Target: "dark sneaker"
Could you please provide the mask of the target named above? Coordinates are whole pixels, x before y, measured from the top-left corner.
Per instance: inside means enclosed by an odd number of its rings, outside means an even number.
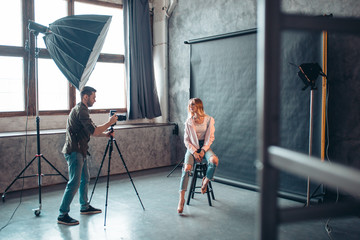
[[[101,209],[97,209],[93,207],[90,205],[89,206],[86,210],[80,210],[80,213],[83,214],[94,214],[101,213],[102,211]]]
[[[58,222],[59,224],[70,225],[78,225],[79,223],[79,221],[72,218],[67,214],[63,215],[60,215],[58,218]]]

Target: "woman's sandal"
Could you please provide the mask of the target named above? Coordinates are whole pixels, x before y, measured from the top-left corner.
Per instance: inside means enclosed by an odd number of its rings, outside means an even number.
[[[204,184],[206,177],[203,177],[202,181],[201,192],[203,194],[207,192],[207,183],[205,186]]]

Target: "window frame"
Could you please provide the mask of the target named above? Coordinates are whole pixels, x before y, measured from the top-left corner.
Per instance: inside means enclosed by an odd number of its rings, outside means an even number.
[[[17,57],[22,57],[23,59],[24,93],[25,109],[24,111],[0,112],[0,117],[27,116],[36,116],[36,103],[35,80],[35,37],[32,33],[29,37],[28,25],[28,21],[35,19],[34,0],[22,0],[22,24],[23,22],[22,33],[23,39],[22,46],[8,46],[0,45],[0,56]],[[68,101],[69,105],[67,110],[39,111],[39,115],[67,115],[76,104],[76,89],[69,81],[68,86]],[[96,5],[123,9],[123,4],[106,2],[98,0],[63,0],[67,2],[67,16],[74,15],[74,6],[75,1]],[[115,54],[101,53],[98,59],[98,62],[115,63],[124,64],[125,58],[123,54]],[[51,59],[48,50],[43,48],[39,48],[38,58]],[[110,108],[106,109],[91,109],[90,113],[105,113],[109,112]],[[128,110],[125,108],[111,108],[120,113],[124,113]],[[25,42],[29,39],[30,45],[30,52],[27,51],[25,47]],[[28,71],[28,66],[30,67]]]

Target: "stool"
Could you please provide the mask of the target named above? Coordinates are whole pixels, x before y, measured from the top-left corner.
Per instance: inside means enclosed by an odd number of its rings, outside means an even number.
[[[207,165],[206,163],[196,163],[194,167],[193,173],[193,177],[192,178],[189,192],[187,201],[187,205],[189,205],[191,197],[192,198],[194,198],[194,194],[196,193],[200,193],[201,195],[201,184],[200,186],[196,186],[197,177],[202,179],[205,175],[206,177]],[[215,199],[211,182],[210,180],[207,187],[206,195],[207,194],[209,206],[212,206],[211,202],[210,193],[212,198],[214,201]],[[196,189],[200,189],[200,191],[196,191]]]

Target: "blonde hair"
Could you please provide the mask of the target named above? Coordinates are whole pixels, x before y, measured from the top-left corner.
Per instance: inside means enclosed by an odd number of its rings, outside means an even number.
[[[204,110],[203,103],[201,99],[199,98],[191,98],[190,100],[189,98],[188,105],[188,117],[190,118],[195,114],[190,111],[190,105],[194,102],[195,106],[196,104],[197,110],[197,114],[202,117],[204,117],[206,114]]]

